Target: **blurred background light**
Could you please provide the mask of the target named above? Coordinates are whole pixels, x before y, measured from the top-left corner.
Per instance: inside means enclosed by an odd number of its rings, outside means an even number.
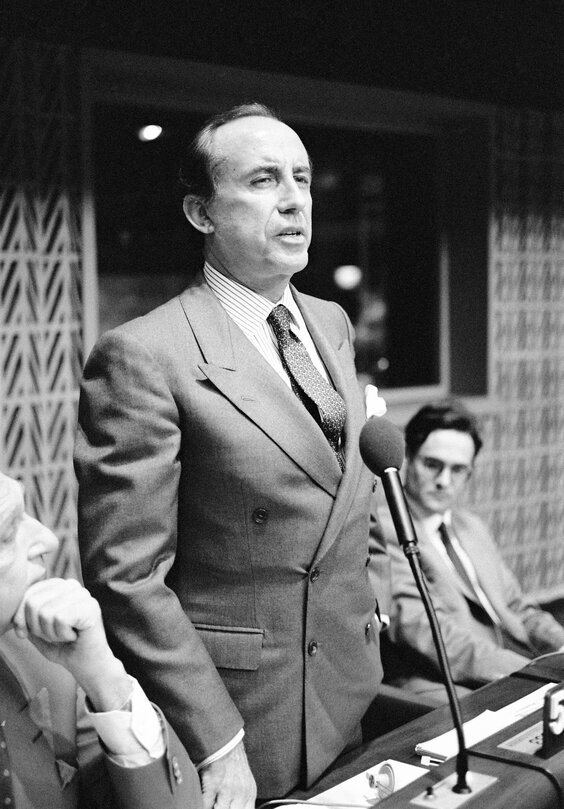
[[[356,288],[360,283],[362,279],[362,272],[361,268],[355,265],[341,265],[334,270],[333,279],[336,286],[344,290],[351,290]]]
[[[138,132],[138,136],[141,141],[146,142],[155,140],[161,136],[162,132],[162,127],[158,125],[153,124],[141,127]]]

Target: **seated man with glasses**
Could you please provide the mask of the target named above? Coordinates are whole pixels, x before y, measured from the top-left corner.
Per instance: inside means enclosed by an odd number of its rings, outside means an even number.
[[[482,445],[475,418],[458,401],[447,400],[423,406],[405,427],[406,452],[405,489],[419,543],[422,567],[438,617],[454,679],[460,693],[506,675],[526,665],[529,659],[544,653],[561,650],[564,645],[564,627],[523,593],[517,581],[503,561],[488,528],[480,518],[459,504],[473,470],[474,460]],[[440,672],[428,620],[408,562],[398,543],[388,508],[383,505],[379,511],[380,525],[386,539],[391,562],[392,600],[390,639],[384,658],[386,681],[406,688],[441,705],[447,699]]]

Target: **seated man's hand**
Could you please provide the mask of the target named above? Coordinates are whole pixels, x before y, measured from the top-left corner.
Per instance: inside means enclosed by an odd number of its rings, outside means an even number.
[[[230,809],[254,809],[256,794],[256,785],[248,763],[243,744],[241,741],[234,749],[221,758],[202,769],[200,774],[203,796],[203,809]]]
[[[16,635],[30,640],[46,658],[61,665],[71,673],[90,698],[96,711],[106,711],[120,708],[127,700],[131,691],[131,684],[120,661],[114,656],[108,644],[103,625],[99,604],[77,580],[52,578],[37,582],[28,588],[13,620]]]

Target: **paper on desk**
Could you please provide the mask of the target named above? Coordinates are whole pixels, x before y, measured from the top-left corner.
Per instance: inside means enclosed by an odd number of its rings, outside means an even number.
[[[388,759],[322,793],[307,801],[308,803],[321,804],[331,807],[336,807],[343,804],[353,804],[359,807],[373,807],[378,800],[378,794],[376,789],[370,787],[369,782],[370,774],[376,779],[383,764],[387,764],[392,768],[395,782],[394,791],[398,790],[420,777],[428,773],[427,769],[397,761],[392,759]]]
[[[466,746],[469,747],[477,743],[539,709],[543,707],[544,693],[555,684],[549,683],[539,688],[533,692],[496,711],[486,710],[471,720],[464,723],[464,733]],[[418,754],[442,762],[458,754],[458,742],[455,728],[425,742],[416,745],[415,750]]]
[[[548,689],[557,684],[554,681],[544,685],[535,691],[496,711],[497,715],[506,718],[508,725],[526,716],[543,707],[544,695]]]

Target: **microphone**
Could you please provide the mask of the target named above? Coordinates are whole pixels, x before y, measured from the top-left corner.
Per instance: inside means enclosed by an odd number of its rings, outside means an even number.
[[[465,743],[460,707],[436,614],[421,570],[420,557],[416,534],[399,474],[404,457],[404,440],[400,430],[391,422],[382,417],[372,416],[365,424],[360,433],[359,446],[361,457],[368,468],[382,480],[383,488],[399,542],[408,560],[428,618],[444,681],[447,692],[459,748],[457,759],[457,782],[451,789],[457,793],[468,793],[472,791],[467,783],[468,763],[468,755]]]
[[[361,431],[359,441],[360,454],[367,467],[381,479],[398,539],[405,553],[413,553],[417,544],[417,538],[399,474],[404,458],[404,440],[400,430],[391,422],[384,418],[373,416],[365,424]]]

